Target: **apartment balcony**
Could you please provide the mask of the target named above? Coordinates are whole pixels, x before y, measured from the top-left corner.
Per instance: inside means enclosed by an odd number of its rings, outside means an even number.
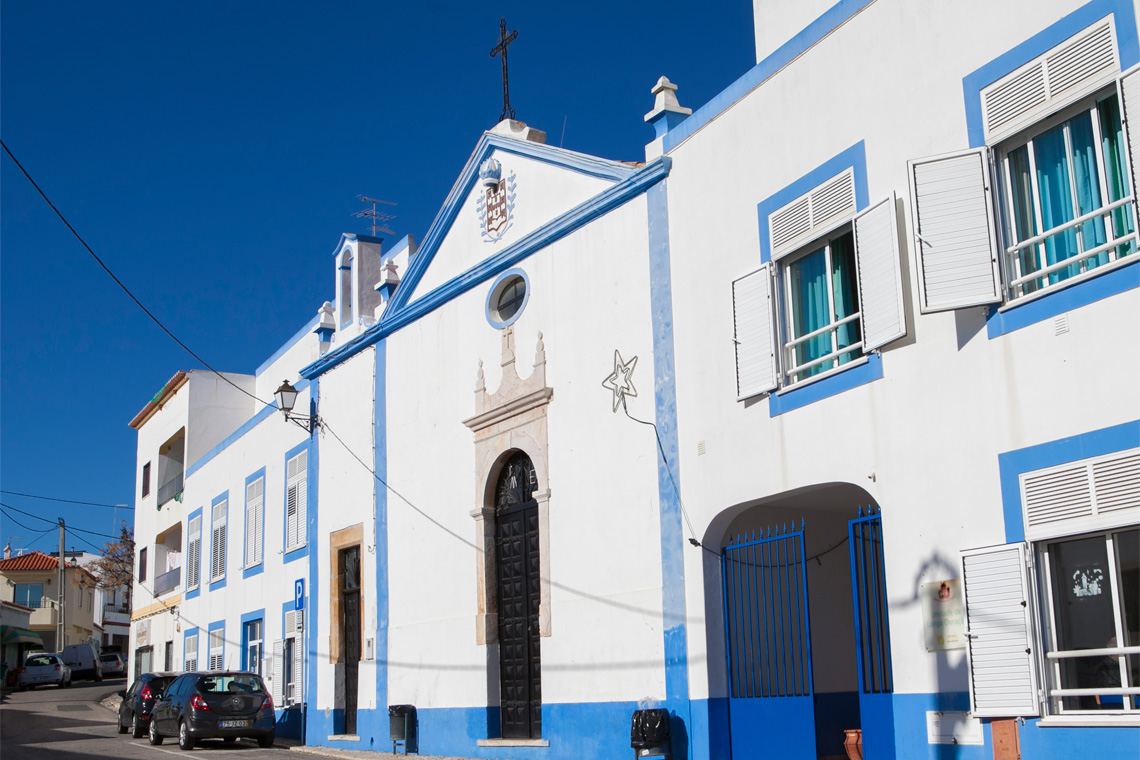
[[[33,611],[30,617],[29,626],[56,626],[58,622],[58,611],[54,600],[44,598],[37,602],[25,605],[32,607]]]
[[[179,498],[183,490],[183,473],[179,472],[178,474],[171,478],[158,489],[157,502],[160,507],[172,499]]]
[[[103,621],[104,625],[114,624],[125,625],[129,625],[130,621],[130,608],[119,605],[108,605],[104,607]]]
[[[176,568],[156,577],[154,583],[156,596],[161,596],[174,590],[180,587],[181,581],[181,566]]]

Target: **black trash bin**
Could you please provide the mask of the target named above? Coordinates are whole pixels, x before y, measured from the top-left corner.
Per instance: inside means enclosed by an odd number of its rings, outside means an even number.
[[[416,714],[414,705],[390,705],[389,709],[390,729],[390,739],[393,743],[393,752],[398,744],[403,744],[406,752],[415,750]]]
[[[670,716],[668,711],[664,709],[637,710],[633,714],[631,724],[631,747],[635,749],[635,758],[651,757],[671,759],[670,738]]]

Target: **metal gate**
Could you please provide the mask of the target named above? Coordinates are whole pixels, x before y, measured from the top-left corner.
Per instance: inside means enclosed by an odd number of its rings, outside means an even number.
[[[722,553],[722,573],[729,694],[730,739],[733,758],[762,757],[815,760],[816,752],[808,597],[804,545],[804,522],[798,527],[769,529],[767,535],[738,536]]]
[[[881,515],[868,506],[867,514],[860,508],[858,517],[848,523],[851,564],[852,595],[857,649],[860,717],[865,756],[889,759],[894,758],[893,677],[891,661]]]

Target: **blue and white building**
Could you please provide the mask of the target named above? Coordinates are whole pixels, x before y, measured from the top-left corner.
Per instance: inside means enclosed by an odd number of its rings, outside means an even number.
[[[425,755],[539,759],[628,757],[631,714],[650,707],[668,710],[674,758],[844,757],[846,741],[875,758],[992,758],[1134,757],[1140,738],[1140,271],[1136,201],[1140,92],[1136,6],[1125,0],[756,2],[757,64],[711,102],[690,112],[664,77],[655,87],[645,161],[612,161],[548,146],[541,131],[510,120],[483,134],[421,244],[344,235],[330,259],[329,304],[274,358],[234,383],[267,400],[283,377],[297,385],[311,434],[204,372],[177,377],[140,416],[140,480],[185,427],[183,496],[157,510],[139,509],[138,543],[157,558],[184,551],[177,604],[162,595],[149,607],[136,588],[135,635],[177,640],[175,662],[263,668],[308,744],[388,750],[390,705],[414,705],[414,749]]]

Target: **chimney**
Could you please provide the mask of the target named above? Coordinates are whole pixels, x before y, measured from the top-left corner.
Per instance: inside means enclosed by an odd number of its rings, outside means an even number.
[[[528,126],[523,122],[511,119],[504,119],[491,129],[489,133],[503,135],[516,139],[535,142],[541,144],[545,144],[546,140],[546,133]]]
[[[10,540],[5,546],[3,550],[3,559],[9,559],[12,554]]]

